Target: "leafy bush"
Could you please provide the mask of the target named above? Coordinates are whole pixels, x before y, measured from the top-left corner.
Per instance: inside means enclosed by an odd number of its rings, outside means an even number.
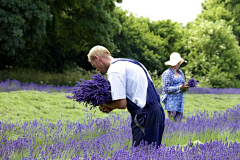
[[[189,29],[185,31],[188,38],[186,38],[187,44],[186,49],[190,52],[183,57],[189,60],[185,68],[185,73],[188,78],[194,77],[197,79],[201,79],[210,87],[219,88],[236,87],[240,87],[235,85],[232,81],[237,81],[240,74],[240,48],[237,41],[235,36],[233,35],[231,26],[227,26],[225,21],[221,20],[213,23],[205,20],[199,20],[193,25],[188,25]]]
[[[73,86],[81,79],[90,79],[90,76],[97,73],[96,70],[88,71],[82,68],[76,67],[77,68],[72,68],[62,73],[46,73],[46,72],[29,69],[16,69],[10,68],[7,70],[0,70],[0,81],[12,80],[15,79],[21,82],[26,82],[28,83],[33,82],[37,84],[49,84],[59,86]],[[155,87],[159,89],[162,85],[162,84],[160,76],[158,76],[157,71],[151,72],[149,71],[151,77]]]
[[[26,82],[28,83],[33,82],[39,84],[45,84],[58,85],[63,86],[61,85],[70,86],[74,86],[79,79],[90,79],[90,76],[94,73],[96,73],[96,71],[87,71],[81,68],[77,68],[67,71],[62,72],[64,73],[48,73],[46,72],[29,69],[15,69],[1,70],[0,73],[0,81],[4,81],[8,79],[12,80],[15,79],[20,81],[21,82]]]
[[[158,71],[156,70],[152,72],[150,70],[149,73],[150,75],[152,80],[155,87],[156,88],[161,88],[162,86],[161,76],[158,75]]]

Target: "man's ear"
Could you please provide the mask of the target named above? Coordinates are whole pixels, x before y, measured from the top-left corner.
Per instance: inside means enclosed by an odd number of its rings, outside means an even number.
[[[94,60],[99,60],[99,57],[95,55],[94,58]]]
[[[98,61],[102,61],[102,56],[95,55],[94,58],[94,59]]]

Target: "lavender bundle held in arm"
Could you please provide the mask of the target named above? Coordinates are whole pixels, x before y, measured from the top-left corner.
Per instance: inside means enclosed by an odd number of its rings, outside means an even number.
[[[112,101],[111,94],[111,87],[109,82],[105,77],[98,73],[99,74],[93,74],[90,78],[93,80],[87,80],[81,79],[79,80],[83,82],[78,82],[77,80],[77,84],[72,88],[71,93],[74,95],[72,96],[66,96],[70,99],[73,99],[78,102],[84,102],[86,107],[89,105],[90,105],[92,110],[92,107],[97,107],[95,106],[101,105],[106,102]]]

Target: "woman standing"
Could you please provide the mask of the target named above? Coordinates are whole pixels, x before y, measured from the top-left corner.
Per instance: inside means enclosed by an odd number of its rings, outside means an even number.
[[[170,60],[166,62],[165,61],[165,65],[171,66],[166,70],[164,71],[161,77],[163,90],[162,91],[161,101],[163,102],[165,110],[167,110],[169,118],[174,120],[177,121],[181,121],[183,113],[184,107],[184,96],[182,91],[184,90],[185,91],[189,89],[189,86],[185,85],[185,77],[183,73],[179,68],[182,63],[187,61],[181,58],[180,54],[176,52],[173,52],[170,56]]]

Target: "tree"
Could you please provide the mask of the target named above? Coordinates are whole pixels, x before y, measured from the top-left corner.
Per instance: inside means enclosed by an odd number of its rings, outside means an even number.
[[[159,35],[165,43],[162,44],[164,44],[165,52],[164,60],[168,60],[171,53],[174,52],[178,52],[181,54],[185,45],[182,40],[183,34],[183,29],[180,23],[174,22],[173,22],[170,20],[164,20],[160,21],[154,21],[149,23],[149,28],[155,35]]]
[[[188,27],[185,34],[188,38],[185,39],[187,44],[186,49],[190,50],[188,56],[187,54],[188,63],[185,68],[185,72],[188,77],[187,78],[195,77],[203,82],[205,82],[212,87],[224,88],[227,87],[236,87],[234,82],[240,79],[240,47],[238,46],[238,42],[232,31],[232,27],[227,25],[224,20],[214,21],[216,22],[210,22],[206,20],[199,20],[195,23]]]
[[[112,16],[115,8],[115,0],[101,0],[103,1],[95,0],[67,0],[69,1],[61,0],[57,0],[52,4],[50,5],[53,16],[53,21],[48,24],[46,45],[44,58],[45,57],[46,61],[54,62],[56,63],[47,63],[49,65],[48,69],[53,68],[60,68],[65,66],[63,65],[73,66],[74,62],[77,65],[86,69],[92,69],[91,65],[87,61],[87,53],[93,46],[98,45],[102,45],[112,50],[114,49],[114,44],[112,40],[114,34],[120,32],[120,24],[118,20]],[[52,55],[50,58],[49,54]],[[117,2],[122,2],[118,0]]]
[[[0,69],[4,68],[6,64],[7,65],[11,65],[14,59],[15,60],[14,56],[19,57],[23,56],[27,54],[30,57],[34,56],[25,52],[20,52],[24,49],[29,50],[35,48],[39,48],[44,44],[43,38],[46,32],[47,22],[52,19],[49,6],[46,4],[51,2],[51,0],[33,1],[35,0],[14,0],[8,1],[4,0],[0,0],[0,24],[1,22],[0,29],[0,40],[1,44],[0,49],[0,54],[1,58]],[[20,63],[28,63],[26,59]]]
[[[112,50],[114,49],[114,44],[112,41],[113,36],[116,32],[120,32],[120,24],[118,20],[112,16],[115,6],[115,0],[44,0],[40,1],[26,0],[14,0],[8,1],[0,0],[1,7],[0,12],[1,15],[0,20],[1,24],[0,29],[1,41],[0,54],[2,63],[0,63],[1,70],[7,65],[13,65],[17,67],[40,69],[46,71],[62,71],[64,68],[78,65],[84,68],[90,67],[87,61],[86,55],[91,47],[98,44],[103,45]],[[117,2],[121,2],[121,0],[117,0]]]
[[[113,41],[115,44],[115,50],[111,53],[113,53],[114,57],[119,57],[132,58],[137,60],[144,64],[151,71],[157,70],[157,71],[161,73],[164,69],[163,62],[163,55],[165,51],[163,43],[165,43],[161,37],[157,35],[153,35],[155,34],[149,30],[149,25],[148,27],[149,20],[150,19],[141,17],[139,18],[135,17],[132,13],[128,14],[128,12],[120,9],[116,9],[115,16],[120,22],[122,26],[122,30],[119,34],[115,34]]]
[[[214,22],[222,19],[226,21],[227,25],[231,25],[233,28],[233,32],[239,42],[240,42],[240,0],[208,0],[201,4],[203,9],[202,13],[198,15],[199,20],[200,19],[203,19]]]

